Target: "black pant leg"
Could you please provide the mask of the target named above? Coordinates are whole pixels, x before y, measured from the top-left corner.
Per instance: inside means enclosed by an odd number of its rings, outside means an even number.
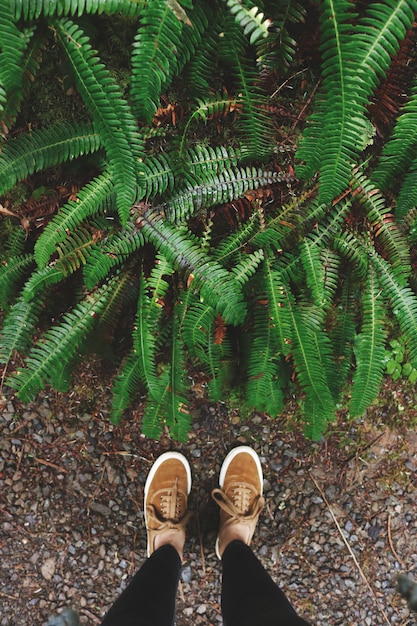
[[[222,557],[223,570],[222,589],[222,611],[225,626],[310,626],[307,622],[298,616],[283,592],[274,582],[250,548],[241,541],[233,541],[226,548]]]
[[[175,548],[169,545],[163,545],[150,556],[145,562],[129,584],[109,610],[100,626],[172,626],[174,621],[176,595],[181,569],[181,560]]]

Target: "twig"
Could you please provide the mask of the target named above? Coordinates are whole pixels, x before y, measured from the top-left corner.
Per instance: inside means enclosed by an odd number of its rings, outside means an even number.
[[[324,492],[320,486],[311,472],[310,471],[310,475],[315,485],[322,497],[329,511],[342,539],[348,550],[358,570],[361,577],[365,583],[369,590],[379,611],[380,611],[388,625],[389,626],[391,625],[387,615],[382,607],[380,606],[379,601],[376,595],[364,573],[357,559],[344,535],[335,515],[328,501]]]
[[[37,457],[35,457],[34,460],[39,463],[44,465],[58,470],[64,473],[68,473],[68,470],[56,464]]]
[[[390,547],[391,550],[394,556],[402,567],[404,565],[402,561],[398,555],[393,545],[392,537],[391,532],[391,515],[392,514],[388,513],[387,528],[387,532],[388,540]]]
[[[88,610],[84,608],[82,608],[81,610],[80,608],[80,613],[84,615],[97,624],[100,624],[102,620],[94,614],[92,613]]]
[[[19,600],[19,596],[13,596],[4,592],[0,591],[0,595],[1,597],[5,597],[12,600]]]

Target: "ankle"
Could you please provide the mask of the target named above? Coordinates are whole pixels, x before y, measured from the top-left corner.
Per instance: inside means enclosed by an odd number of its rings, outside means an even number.
[[[251,537],[250,529],[247,525],[243,524],[234,524],[223,529],[219,542],[219,551],[221,556],[224,551],[230,543],[237,540],[242,542],[247,545],[249,545]]]
[[[168,530],[165,532],[161,533],[156,536],[154,542],[154,547],[156,551],[159,548],[164,545],[171,545],[176,550],[182,560],[184,546],[185,542],[185,533],[177,530]]]

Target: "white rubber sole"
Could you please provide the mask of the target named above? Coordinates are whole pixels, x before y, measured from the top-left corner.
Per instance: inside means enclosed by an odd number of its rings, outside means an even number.
[[[192,480],[191,469],[188,461],[185,456],[180,453],[173,451],[172,451],[161,454],[154,463],[150,470],[145,484],[144,493],[144,503],[146,503],[151,483],[160,466],[167,460],[171,459],[175,459],[182,463],[186,471],[187,479],[187,495],[189,495],[192,487]],[[147,528],[147,517],[146,504],[144,507],[144,515],[145,525]],[[147,555],[150,556],[149,546],[147,546]]]
[[[253,459],[256,465],[260,482],[261,488],[261,495],[263,495],[263,473],[261,465],[258,454],[254,450],[248,446],[243,445],[232,449],[225,458],[223,463],[221,469],[219,477],[219,484],[220,488],[223,488],[226,474],[231,463],[234,458],[241,453],[244,452],[250,455]]]

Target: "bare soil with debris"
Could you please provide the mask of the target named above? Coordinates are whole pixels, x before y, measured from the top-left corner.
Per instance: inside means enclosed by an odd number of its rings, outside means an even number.
[[[202,400],[196,402],[193,427],[187,443],[178,446],[166,434],[160,442],[145,439],[140,432],[141,406],[117,427],[106,419],[111,396],[104,383],[94,379],[94,392],[86,399],[84,382],[69,394],[43,393],[34,404],[23,406],[10,397],[0,398],[0,535],[1,547],[0,626],[42,625],[66,606],[77,610],[82,624],[97,624],[144,559],[146,540],[142,508],[144,483],[150,467],[160,453],[175,448],[186,454],[195,476],[190,506],[196,511],[189,528],[177,608],[176,626],[221,625],[220,598],[220,565],[214,553],[218,511],[210,497],[224,456],[236,443],[248,443],[259,453],[263,464],[267,502],[252,545],[260,559],[303,617],[316,626],[349,626],[416,625],[417,614],[410,614],[405,601],[395,591],[397,574],[404,571],[417,580],[417,393],[387,382],[377,406],[363,420],[346,423],[342,414],[321,443],[306,441],[292,416],[296,402],[276,421],[258,413],[245,418],[222,403],[214,406]]]

